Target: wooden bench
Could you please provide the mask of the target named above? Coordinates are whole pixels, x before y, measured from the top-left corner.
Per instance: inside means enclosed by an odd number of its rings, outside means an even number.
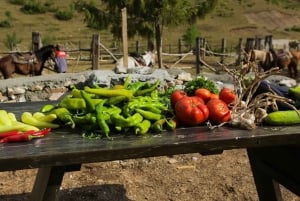
[[[279,187],[279,183],[283,185],[296,194],[300,196],[300,126],[294,126],[292,127],[260,127],[251,131],[241,130],[227,127],[223,127],[210,131],[205,127],[180,128],[173,132],[165,132],[156,135],[136,136],[116,136],[113,141],[107,140],[90,140],[82,138],[80,131],[73,129],[62,129],[53,130],[47,137],[23,143],[0,144],[0,171],[8,171],[35,168],[39,168],[31,195],[31,201],[50,200],[56,200],[59,189],[65,172],[80,170],[81,164],[87,163],[139,158],[192,153],[199,153],[204,155],[213,154],[220,154],[225,150],[243,148],[247,149],[250,162],[259,198],[261,201],[282,200]],[[32,103],[1,104],[1,108],[14,113],[18,116],[24,111],[36,112],[45,102]]]

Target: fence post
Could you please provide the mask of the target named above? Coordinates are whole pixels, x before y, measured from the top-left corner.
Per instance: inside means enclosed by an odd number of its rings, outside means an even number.
[[[200,72],[201,65],[200,58],[200,50],[201,46],[200,39],[198,36],[196,39],[196,46],[195,50],[196,58],[196,75],[200,74],[201,70]]]
[[[138,55],[139,53],[139,41],[136,41],[135,45],[135,49],[137,50],[135,50]]]
[[[254,48],[253,43],[254,39],[252,38],[247,38],[246,43],[245,50],[248,54],[250,50]]]
[[[273,36],[271,35],[267,36],[269,37],[269,42],[268,40],[269,44],[269,48],[273,48]]]
[[[207,43],[206,38],[203,38],[202,40],[202,44],[201,45],[203,49],[202,54],[202,59],[205,60],[206,53],[206,49]]]
[[[182,45],[182,40],[180,39],[178,39],[178,54],[181,54],[182,52],[182,47],[181,49]],[[179,56],[179,59],[183,58],[181,57],[183,56]]]
[[[34,52],[36,51],[42,47],[42,43],[41,36],[39,32],[32,32],[32,51]]]
[[[242,38],[239,38],[238,49],[238,54],[237,65],[240,65],[241,64],[241,60],[243,51],[242,46]]]
[[[222,37],[221,44],[221,59],[220,63],[223,64],[224,62],[225,54],[224,56],[225,52],[226,40],[223,38]]]
[[[99,46],[100,38],[98,34],[93,34],[92,39],[92,70],[98,70],[99,68],[98,64],[99,58],[99,48],[100,50]]]
[[[255,49],[261,50],[261,38],[257,36],[255,38],[255,46],[254,44]]]

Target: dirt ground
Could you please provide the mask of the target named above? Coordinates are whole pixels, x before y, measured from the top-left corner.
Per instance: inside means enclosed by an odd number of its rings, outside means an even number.
[[[246,151],[242,149],[226,151],[219,155],[202,156],[198,153],[165,157],[147,158],[99,163],[87,164],[82,165],[81,171],[66,173],[63,182],[59,196],[59,201],[149,201],[245,201],[256,201],[258,198],[248,160]],[[37,169],[31,170],[23,170],[12,172],[4,172],[0,173],[0,200],[5,201],[30,201],[29,192],[31,191]],[[284,200],[289,201],[299,201],[300,199],[282,187]]]

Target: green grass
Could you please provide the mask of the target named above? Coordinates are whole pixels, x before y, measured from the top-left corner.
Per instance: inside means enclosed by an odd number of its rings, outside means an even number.
[[[241,1],[240,5],[237,0],[220,0],[219,6],[215,10],[215,11],[205,18],[198,21],[197,26],[202,37],[207,39],[209,45],[213,47],[221,45],[221,38],[226,38],[228,47],[236,45],[239,38],[253,37],[256,35],[265,35],[272,34],[274,38],[284,38],[299,39],[299,31],[287,31],[285,27],[270,30],[258,22],[255,24],[249,23],[246,17],[246,13],[256,12],[268,10],[276,10],[293,15],[300,16],[300,8],[298,0],[288,0],[279,5],[272,5],[263,0],[256,1],[256,0]],[[82,47],[89,48],[93,33],[99,33],[101,42],[109,48],[113,43],[111,34],[107,31],[100,31],[87,28],[83,20],[83,14],[75,12],[73,18],[69,21],[61,21],[55,18],[55,13],[50,13],[30,15],[22,13],[20,10],[21,6],[8,3],[8,0],[1,0],[0,7],[5,9],[0,9],[0,21],[5,20],[5,12],[10,12],[13,19],[12,23],[12,27],[7,27],[0,28],[0,52],[8,51],[3,42],[7,34],[16,33],[18,37],[23,40],[19,48],[24,51],[28,50],[31,45],[31,35],[33,31],[37,31],[49,39],[53,40],[53,43],[60,43],[65,44],[72,49],[77,49],[80,42]],[[165,27],[163,37],[163,50],[167,51],[170,44],[176,49],[178,39],[182,37],[188,27],[185,23],[177,27]],[[55,0],[53,5],[62,9],[68,10],[72,0],[67,0],[61,1]],[[141,43],[146,45],[146,41],[141,41],[141,38],[137,37],[128,43],[133,45],[137,39]],[[256,29],[248,29],[244,27],[256,27]]]

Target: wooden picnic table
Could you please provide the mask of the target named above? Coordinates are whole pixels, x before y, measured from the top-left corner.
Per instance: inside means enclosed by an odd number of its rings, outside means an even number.
[[[133,135],[127,136],[117,135],[113,135],[114,140],[93,140],[82,138],[80,130],[76,129],[65,128],[53,129],[47,137],[24,143],[18,143],[0,144],[0,171],[7,171],[36,168],[39,168],[31,195],[31,201],[52,201],[57,199],[57,194],[61,185],[63,178],[65,172],[80,170],[81,164],[86,163],[101,162],[118,160],[192,153],[199,153],[204,155],[213,154],[221,154],[223,150],[238,149],[247,149],[247,151],[259,198],[261,201],[282,200],[279,185],[280,183],[299,196],[300,190],[300,126],[280,127],[260,127],[250,131],[227,127],[226,126],[213,130],[203,127],[179,128],[172,132],[165,132],[154,135],[137,136]],[[14,113],[19,117],[22,112],[27,111],[33,112],[38,111],[45,102],[29,102],[25,103],[2,103],[0,108]]]

